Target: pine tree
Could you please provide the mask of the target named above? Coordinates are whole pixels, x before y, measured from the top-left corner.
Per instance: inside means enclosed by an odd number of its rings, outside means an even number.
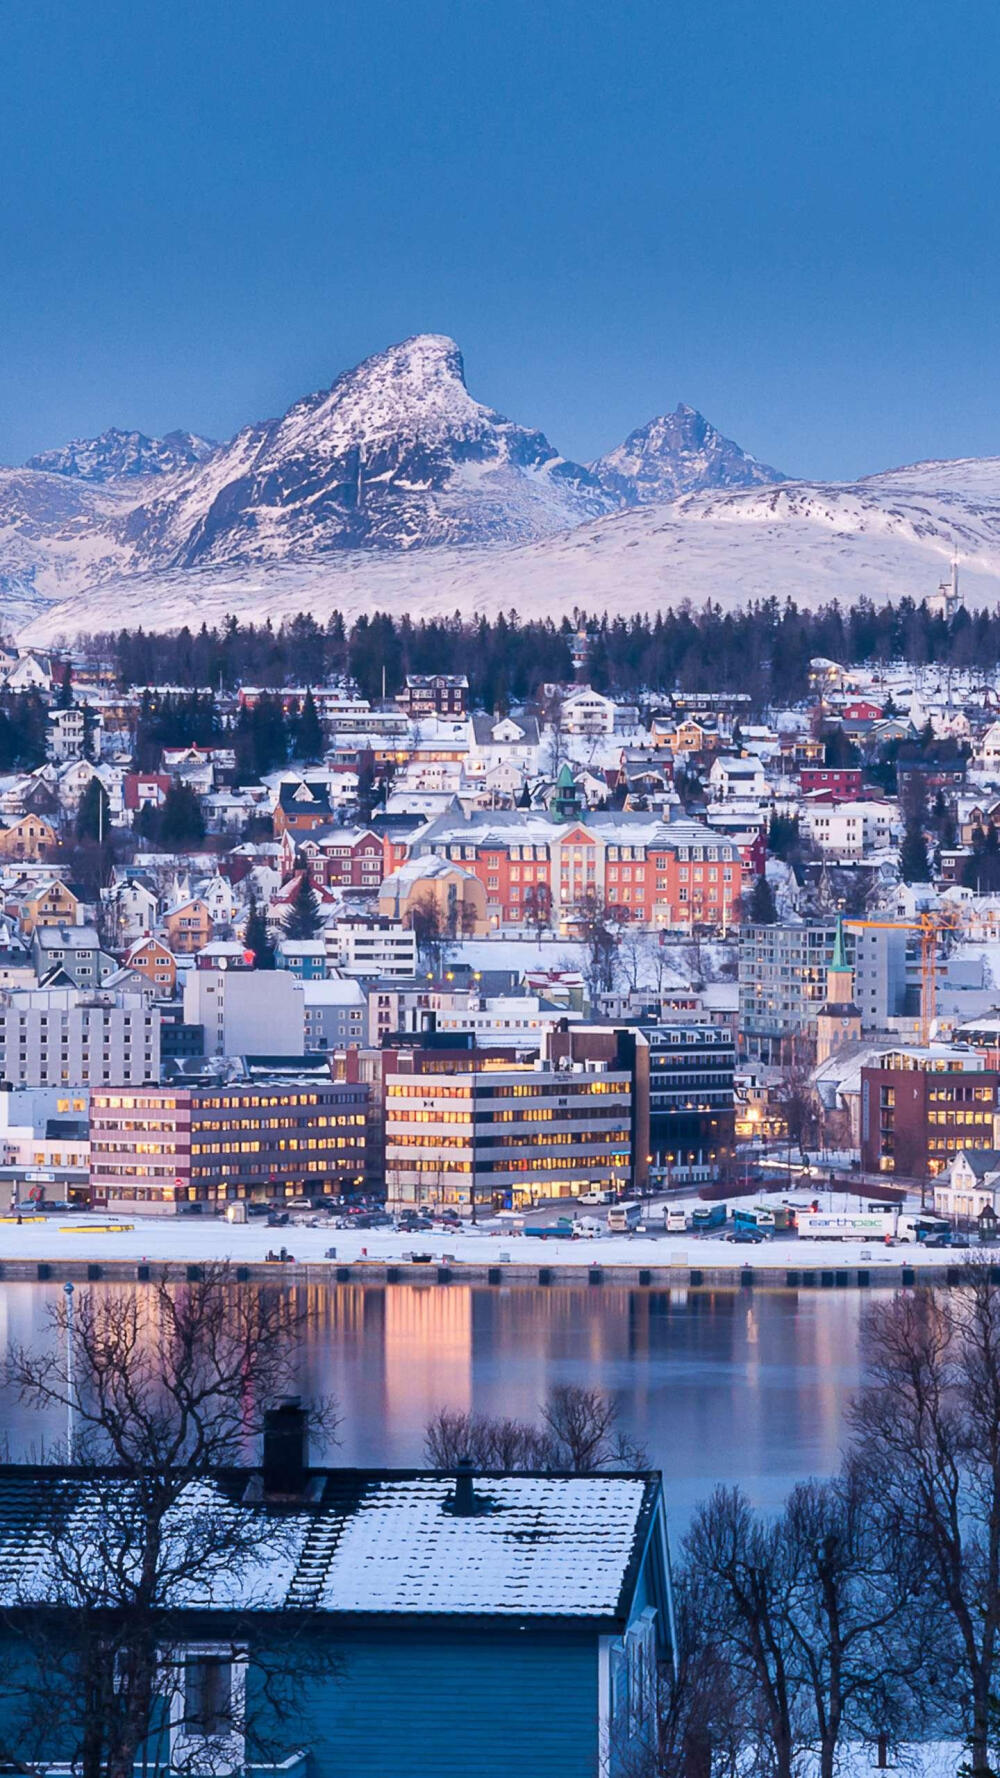
[[[71,664],[68,659],[64,665],[61,678],[60,688],[57,700],[57,710],[67,710],[73,708],[74,698],[72,684],[72,671]]]
[[[284,926],[284,938],[295,941],[308,941],[315,938],[320,928],[322,919],[319,899],[308,872],[302,872],[296,895],[289,909]]]
[[[205,838],[205,823],[199,799],[190,786],[182,783],[172,783],[167,791],[159,814],[158,839],[167,850],[182,850],[196,848]]]
[[[90,781],[81,798],[77,813],[75,828],[77,839],[81,841],[104,841],[108,838],[110,826],[108,796],[99,778],[94,776]]]
[[[273,970],[276,966],[274,945],[270,937],[265,917],[259,907],[255,897],[251,896],[244,936],[244,946],[246,950],[253,953],[254,960],[253,967],[257,970]]]
[[[900,852],[899,867],[902,880],[908,884],[930,882],[930,867],[922,822],[912,817],[906,821]]]
[[[322,729],[311,689],[307,689],[306,695],[296,722],[294,732],[294,755],[305,762],[318,762],[322,758],[324,742]]]
[[[766,875],[761,875],[756,880],[749,899],[749,920],[756,924],[773,924],[777,922],[778,915],[773,891]]]

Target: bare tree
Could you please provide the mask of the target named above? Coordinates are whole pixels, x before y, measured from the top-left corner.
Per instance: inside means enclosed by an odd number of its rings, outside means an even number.
[[[590,1473],[604,1469],[641,1468],[648,1462],[644,1450],[621,1431],[618,1425],[619,1413],[617,1404],[599,1391],[575,1385],[557,1385],[551,1392],[542,1410],[542,1417],[554,1443],[556,1466],[578,1473]]]
[[[697,1513],[684,1544],[692,1605],[705,1634],[724,1659],[732,1679],[747,1700],[747,1713],[743,1725],[744,1761],[774,1772],[775,1778],[792,1778],[795,1755],[808,1738],[808,1728],[799,1704],[798,1649],[787,1620],[786,1605],[792,1573],[780,1526],[757,1520],[741,1490],[719,1487]]]
[[[237,1285],[227,1265],[212,1265],[197,1282],[160,1281],[144,1291],[82,1293],[73,1309],[63,1295],[51,1312],[51,1343],[41,1351],[16,1346],[9,1359],[8,1382],[30,1407],[71,1416],[70,1469],[35,1481],[45,1554],[42,1580],[29,1564],[5,1608],[19,1635],[24,1660],[0,1675],[0,1756],[25,1771],[57,1734],[64,1757],[83,1778],[130,1778],[140,1757],[147,1771],[178,1767],[177,1740],[169,1725],[182,1657],[176,1649],[176,1612],[180,1603],[246,1594],[262,1561],[275,1558],[287,1534],[281,1521],[262,1511],[238,1510],[219,1478],[245,1458],[247,1441],[261,1428],[265,1407],[293,1383],[297,1352],[296,1323],[285,1296]],[[226,1697],[208,1674],[197,1746],[216,1736],[232,1750],[233,1733],[251,1734],[247,1687],[236,1683],[247,1649],[239,1633],[231,1649],[213,1651],[232,1681]],[[262,1647],[254,1672],[272,1671],[271,1721],[277,1732],[281,1719],[279,1676],[292,1688],[309,1667],[308,1653],[295,1647],[297,1628],[290,1613],[270,1662]]]
[[[525,891],[522,916],[525,925],[534,929],[541,949],[542,936],[551,924],[551,892],[547,883],[542,882],[530,885]]]
[[[443,973],[455,934],[448,929],[448,922],[439,902],[430,890],[411,902],[408,916],[410,927],[414,931],[422,967],[437,978]]]
[[[936,1638],[925,1635],[934,1621],[925,1599],[926,1561],[921,1543],[900,1535],[894,1517],[884,1511],[881,1495],[860,1465],[848,1463],[834,1480],[805,1482],[793,1490],[779,1525],[790,1567],[786,1612],[818,1753],[820,1778],[834,1778],[843,1734],[874,1741],[881,1733],[895,1737],[914,1722],[914,1701],[926,1676],[928,1653],[936,1648]]]
[[[593,890],[589,890],[576,905],[573,918],[584,947],[584,975],[592,1011],[596,1012],[601,995],[612,991],[615,980],[619,939],[627,921],[627,911],[607,902]]]
[[[868,1380],[854,1411],[857,1455],[903,1535],[925,1551],[932,1586],[951,1633],[941,1636],[937,1656],[938,1676],[954,1673],[947,1693],[967,1741],[972,1774],[991,1774],[1000,1732],[996,1701],[1000,1671],[1000,1291],[983,1262],[970,1263],[963,1288],[944,1292],[921,1289],[868,1308],[864,1330]]]
[[[429,1463],[447,1470],[466,1460],[483,1470],[551,1470],[577,1473],[644,1468],[648,1460],[644,1450],[619,1429],[617,1404],[599,1392],[574,1385],[555,1386],[541,1408],[541,1424],[443,1409],[436,1414],[425,1430],[425,1449]]]
[[[807,1147],[815,1135],[821,1115],[821,1106],[812,1083],[812,1063],[810,1054],[803,1040],[793,1038],[788,1040],[785,1055],[780,1065],[781,1073],[774,1091],[774,1102],[779,1105],[786,1124],[789,1152],[793,1146],[798,1148],[800,1159],[804,1161]]]
[[[480,1470],[534,1470],[549,1467],[550,1448],[547,1434],[530,1424],[505,1417],[488,1417],[455,1410],[441,1409],[430,1422],[425,1430],[425,1450],[428,1462],[437,1469],[452,1470],[462,1463],[470,1463]]]

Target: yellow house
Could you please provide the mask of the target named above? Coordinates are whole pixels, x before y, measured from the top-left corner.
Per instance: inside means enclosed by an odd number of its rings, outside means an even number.
[[[435,855],[422,855],[407,861],[383,881],[379,892],[378,913],[400,921],[420,932],[431,930],[443,937],[459,938],[484,936],[490,931],[485,888],[476,876],[461,867]]]
[[[21,902],[18,915],[21,931],[25,937],[29,937],[38,926],[72,926],[78,923],[79,901],[58,878],[45,883],[34,886]]]
[[[205,902],[196,897],[176,904],[164,913],[163,922],[167,945],[174,955],[191,955],[202,949],[212,937],[213,925],[212,917]]]
[[[0,829],[0,858],[17,859],[38,862],[55,856],[58,851],[59,843],[55,829],[45,817],[35,813],[27,813],[9,827]]]

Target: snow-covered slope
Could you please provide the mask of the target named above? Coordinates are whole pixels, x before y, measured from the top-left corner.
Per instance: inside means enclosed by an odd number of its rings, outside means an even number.
[[[81,472],[0,471],[0,619],[37,642],[130,621],[160,626],[237,615],[273,619],[306,607],[321,615],[380,607],[415,614],[456,609],[560,615],[575,607],[624,612],[709,600],[729,606],[774,595],[813,605],[831,599],[922,597],[933,591],[957,553],[968,600],[993,603],[1000,597],[1000,459],[922,463],[841,485],[782,480],[685,407],[650,423],[589,469],[561,458],[542,434],[507,420],[468,394],[459,348],[444,336],[423,334],[377,354],[277,419],[248,427],[204,460],[160,476],[128,474],[127,452],[87,457]]]
[[[89,583],[127,569],[128,553],[114,540],[115,525],[128,509],[128,501],[113,490],[70,478],[26,470],[0,469],[0,629],[17,632],[29,618],[55,602],[70,597]]]
[[[685,496],[676,502],[634,508],[539,541],[514,547],[371,553],[356,551],[303,562],[169,572],[130,582],[111,582],[46,613],[26,633],[35,642],[121,623],[124,602],[148,624],[212,621],[233,612],[260,620],[307,608],[321,618],[338,608],[349,614],[380,609],[416,616],[453,611],[493,613],[514,607],[523,615],[562,615],[576,607],[619,614],[713,600],[728,608],[771,596],[813,607],[838,597],[845,604],[864,596],[876,601],[932,594],[958,553],[963,593],[972,606],[1000,601],[1000,458],[959,465],[924,464],[850,484],[785,483],[771,488]]]
[[[673,413],[657,417],[630,434],[623,444],[590,465],[602,486],[627,505],[670,500],[687,493],[718,488],[732,488],[772,484],[786,480],[782,473],[758,461],[720,433],[696,410],[681,403]]]
[[[71,441],[67,446],[43,452],[28,460],[24,468],[102,484],[151,476],[160,477],[190,468],[204,461],[216,447],[215,442],[179,429],[166,434],[162,439],[153,439],[139,432],[111,428],[96,438]]]

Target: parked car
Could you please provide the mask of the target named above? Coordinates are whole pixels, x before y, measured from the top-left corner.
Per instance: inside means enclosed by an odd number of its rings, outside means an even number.
[[[760,1230],[747,1226],[741,1226],[735,1228],[725,1236],[726,1242],[741,1244],[759,1244],[765,1241],[766,1237]]]

